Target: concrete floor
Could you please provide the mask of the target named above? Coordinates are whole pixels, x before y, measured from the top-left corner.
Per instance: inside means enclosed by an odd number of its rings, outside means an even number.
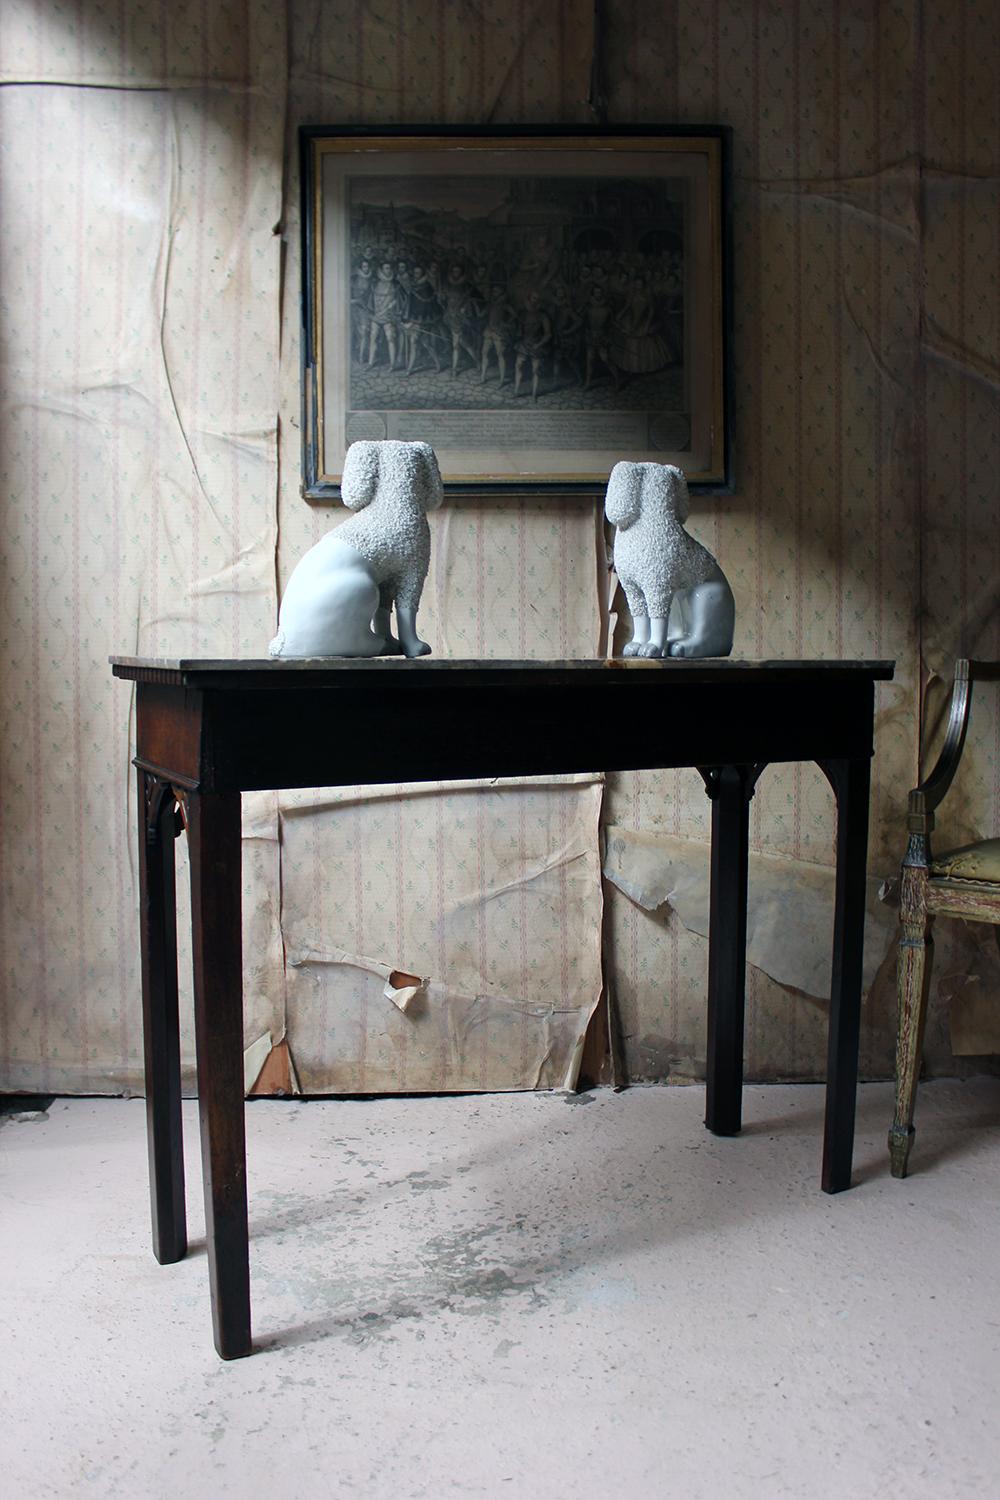
[[[832,1200],[818,1189],[823,1092],[815,1087],[748,1087],[743,1137],[718,1141],[703,1131],[703,1089],[650,1088],[578,1096],[525,1095],[340,1102],[258,1101],[247,1108],[256,1356],[229,1364],[217,1361],[211,1342],[194,1105],[186,1106],[192,1251],[185,1263],[160,1269],[149,1251],[143,1102],[61,1099],[42,1117],[6,1120],[0,1128],[0,1332],[0,1461],[7,1495],[99,1497],[557,1497],[607,1493],[643,1497],[996,1497],[1000,1491],[1000,1297],[1000,1081],[924,1085],[911,1179],[890,1180],[884,1143],[892,1092],[881,1084],[861,1090],[855,1189]]]

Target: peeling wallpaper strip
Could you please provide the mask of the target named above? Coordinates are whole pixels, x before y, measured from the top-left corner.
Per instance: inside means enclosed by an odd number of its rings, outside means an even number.
[[[567,777],[558,784],[508,784],[502,789],[465,785],[431,794],[328,803],[283,822],[283,926],[288,962],[288,1039],[306,1092],[461,1090],[480,1087],[531,1088],[539,1076],[572,1086],[586,1028],[601,991],[601,892],[597,841],[603,789],[599,778]],[[395,970],[423,979],[405,1008],[384,988]],[[344,947],[316,939],[320,933],[342,934]]]
[[[779,984],[819,999],[829,999],[836,874],[834,868],[753,852],[749,858],[747,933],[747,961]],[[652,834],[612,826],[605,829],[604,876],[647,912],[670,907],[688,931],[707,941],[709,930],[710,890],[709,846],[663,833]],[[870,877],[867,892],[863,985],[869,990],[892,945],[898,941],[898,914],[880,899],[884,881]]]

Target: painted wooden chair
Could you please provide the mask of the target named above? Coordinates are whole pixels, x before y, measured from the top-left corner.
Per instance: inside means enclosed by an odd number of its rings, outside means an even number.
[[[1000,680],[1000,663],[960,659],[956,663],[945,741],[937,763],[927,779],[908,794],[908,842],[901,873],[900,912],[901,925],[898,967],[898,1023],[895,1116],[888,1136],[892,1176],[905,1178],[914,1131],[912,1122],[922,1046],[933,951],[932,922],[939,915],[1000,924],[1000,838],[990,838],[938,856],[931,854],[931,838],[936,810],[951,785],[961,758],[969,721],[974,683]]]

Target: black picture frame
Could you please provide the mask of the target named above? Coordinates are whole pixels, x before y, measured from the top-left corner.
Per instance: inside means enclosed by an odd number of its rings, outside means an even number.
[[[448,497],[602,494],[612,463],[621,458],[680,463],[693,492],[730,493],[733,483],[731,372],[733,290],[731,131],[720,125],[606,127],[414,127],[303,127],[299,130],[302,201],[302,494],[315,504],[339,501],[342,456],[355,437],[422,437],[437,449]],[[602,446],[574,447],[575,442],[596,432]],[[608,315],[593,287],[603,281]],[[381,267],[364,269],[372,249]]]

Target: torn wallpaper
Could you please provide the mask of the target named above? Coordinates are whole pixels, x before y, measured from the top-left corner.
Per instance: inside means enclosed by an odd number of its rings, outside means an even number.
[[[747,963],[765,972],[776,983],[820,999],[829,999],[836,871],[831,867],[753,852],[749,858],[747,930]],[[669,906],[688,931],[708,940],[710,893],[709,850],[704,843],[610,826],[605,831],[604,873],[611,883],[647,912]],[[863,984],[868,991],[892,944],[898,940],[898,916],[880,898],[881,882],[872,878],[868,881]]]
[[[65,6],[11,0],[0,9],[2,282],[3,756],[0,1085],[19,1090],[115,1091],[141,1088],[137,936],[127,689],[109,678],[108,652],[257,655],[273,631],[278,587],[300,554],[343,513],[306,505],[299,493],[298,124],[587,123],[595,7],[586,0],[416,1],[387,9],[364,0],[242,0],[228,8]],[[738,655],[895,657],[897,680],[879,689],[870,874],[878,882],[899,867],[906,793],[940,732],[940,706],[956,653],[1000,657],[1000,423],[998,417],[1000,186],[1000,13],[966,4],[759,3],[638,0],[606,8],[598,63],[612,121],[719,121],[733,126],[735,493],[698,499],[690,527],[718,556],[736,591]],[[599,855],[596,782],[433,790],[352,804],[349,792],[246,799],[244,833],[247,1082],[262,1087],[517,1087],[565,1082],[599,986]],[[518,658],[599,655],[608,578],[597,504],[567,496],[451,504],[437,514],[422,625],[439,655]],[[632,1078],[697,1077],[704,1063],[705,940],[666,906],[647,912],[611,883],[604,901],[604,963]],[[956,1049],[1000,1050],[1000,998],[991,959],[961,923],[940,923],[926,1055],[931,1071],[953,1071]],[[823,1001],[753,964],[748,985],[747,1075],[822,1077],[827,1023]],[[790,871],[833,864],[832,795],[814,767],[782,767],[764,777],[752,804],[752,849]],[[705,845],[711,810],[696,773],[650,771],[607,778],[604,819],[631,834]],[[1000,733],[995,690],[977,701],[962,778],[941,811],[940,847],[1000,831]],[[892,958],[879,965],[865,1003],[861,1067],[876,1076],[892,1070]],[[180,840],[180,929],[185,930],[184,840]],[[932,689],[925,723],[916,705],[924,681]]]
[[[371,789],[371,796],[353,790],[283,794],[283,923],[288,963],[288,1035],[303,1089],[317,1093],[570,1087],[575,1082],[586,1026],[600,996],[601,882],[597,850],[602,787],[600,778],[570,776],[532,780]],[[345,947],[336,948],[316,942],[318,933],[337,933]]]

